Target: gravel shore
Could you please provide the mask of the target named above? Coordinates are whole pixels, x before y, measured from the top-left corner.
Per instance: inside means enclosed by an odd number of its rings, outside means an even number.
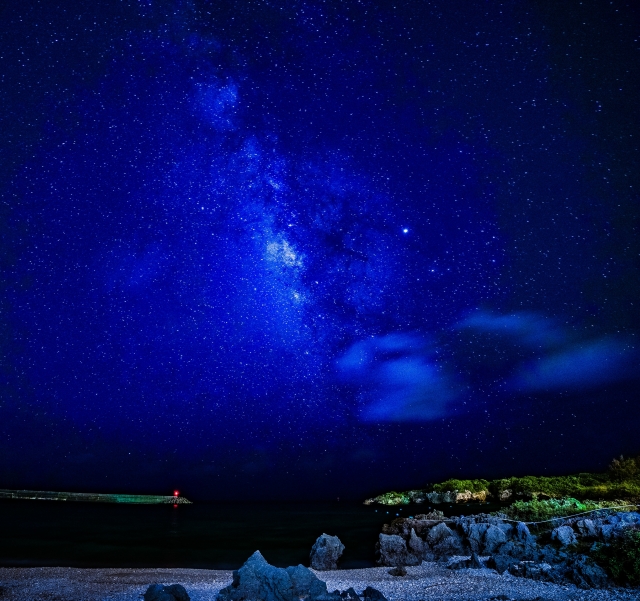
[[[359,593],[368,585],[377,588],[391,601],[482,601],[491,599],[525,601],[640,601],[639,589],[581,590],[574,586],[561,586],[514,577],[506,573],[501,575],[489,570],[447,570],[440,564],[424,562],[421,566],[407,568],[407,577],[394,577],[388,574],[388,568],[374,568],[317,572],[318,577],[326,582],[329,590],[353,588]],[[171,569],[88,569],[47,567],[43,568],[0,568],[0,600],[5,601],[140,601],[147,587],[153,583],[169,584],[178,583],[184,586],[193,601],[214,601],[219,590],[231,582],[233,572],[225,570]]]

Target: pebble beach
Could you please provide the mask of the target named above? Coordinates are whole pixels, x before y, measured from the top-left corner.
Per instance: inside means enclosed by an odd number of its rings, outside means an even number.
[[[573,585],[563,586],[520,578],[486,569],[448,570],[442,564],[423,562],[421,566],[408,567],[406,577],[392,577],[386,568],[351,569],[315,572],[320,579],[326,582],[329,591],[346,589],[352,586],[359,594],[369,585],[382,592],[389,601],[570,601],[640,601],[640,590],[619,588],[582,590]],[[0,600],[5,601],[140,601],[148,586],[153,583],[170,584],[178,583],[184,586],[193,601],[215,601],[218,592],[232,581],[232,570],[170,569],[89,569],[58,567],[20,568],[0,568]]]

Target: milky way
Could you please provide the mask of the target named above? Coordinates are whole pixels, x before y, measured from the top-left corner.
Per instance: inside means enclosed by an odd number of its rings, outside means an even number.
[[[39,11],[17,6],[5,11],[3,30],[3,144],[4,368],[2,465],[5,486],[156,489],[179,485],[194,497],[355,496],[455,475],[489,477],[530,470],[597,469],[614,454],[631,452],[637,424],[637,151],[633,137],[637,123],[637,41],[629,24],[636,11],[620,3],[569,10],[542,2],[537,8],[410,3],[400,7],[368,7],[360,3],[144,3],[124,8],[112,3],[89,9],[71,3]]]

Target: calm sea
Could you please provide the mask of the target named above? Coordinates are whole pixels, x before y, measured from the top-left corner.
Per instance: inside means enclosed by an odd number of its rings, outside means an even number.
[[[374,565],[374,546],[382,525],[399,515],[406,516],[429,511],[428,505],[414,505],[401,508],[384,508],[353,503],[200,503],[186,506],[97,504],[73,502],[2,500],[0,504],[0,566],[143,567],[181,567],[219,569],[236,569],[257,549],[271,564],[282,567],[299,564],[308,565],[310,549],[318,536],[324,532],[339,537],[346,547],[340,563],[343,568],[370,567]],[[447,514],[468,514],[494,510],[493,505],[438,507]]]

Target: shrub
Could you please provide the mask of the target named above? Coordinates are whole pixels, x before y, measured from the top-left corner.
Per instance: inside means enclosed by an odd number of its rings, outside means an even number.
[[[384,505],[401,505],[410,503],[410,496],[406,493],[399,493],[395,491],[390,491],[392,492],[385,493],[375,498],[374,501]]]
[[[636,459],[632,458],[625,458],[621,455],[618,459],[613,459],[612,463],[609,466],[609,471],[611,475],[611,478],[617,481],[629,480],[637,477],[640,471]]]
[[[629,527],[622,535],[609,544],[597,544],[591,556],[612,576],[617,583],[635,586],[640,585],[640,531]]]
[[[489,481],[483,479],[467,480],[450,479],[446,481],[433,486],[433,491],[438,492],[444,492],[457,490],[458,491],[463,491],[467,490],[474,492],[489,491]]]
[[[552,519],[558,517],[565,517],[592,510],[602,509],[615,504],[606,502],[602,503],[587,500],[581,502],[574,498],[568,497],[567,498],[557,499],[522,501],[517,501],[500,512],[512,519],[530,522],[538,522]]]

